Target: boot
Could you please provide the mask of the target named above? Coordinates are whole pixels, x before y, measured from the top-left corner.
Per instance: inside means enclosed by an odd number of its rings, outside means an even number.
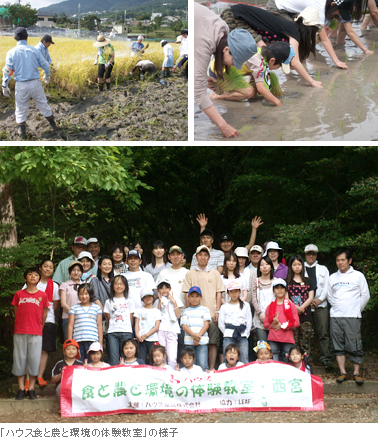
[[[21,139],[25,139],[27,138],[26,133],[26,123],[24,123],[16,125],[18,126],[18,131]]]
[[[103,87],[104,87],[103,83],[98,83],[98,89],[100,92],[103,91]]]
[[[163,79],[165,76],[165,72],[163,69],[161,72],[161,78]]]
[[[170,69],[166,70],[166,77],[170,77],[170,70],[168,70]]]
[[[108,90],[110,90],[111,83],[110,82],[106,82],[107,91]]]
[[[57,126],[53,115],[49,116],[51,117],[46,117],[47,121],[49,122],[50,126],[54,131],[57,130]]]

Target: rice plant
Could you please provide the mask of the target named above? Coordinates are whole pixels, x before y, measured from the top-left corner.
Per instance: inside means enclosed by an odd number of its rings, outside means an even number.
[[[215,92],[220,95],[226,92],[234,91],[240,89],[250,88],[252,86],[246,82],[242,73],[239,72],[235,67],[231,67],[229,74],[225,73],[224,76],[224,80],[218,78],[215,87]]]
[[[270,72],[271,91],[274,96],[277,97],[283,96],[283,92],[280,86],[279,81],[277,76],[274,72]]]

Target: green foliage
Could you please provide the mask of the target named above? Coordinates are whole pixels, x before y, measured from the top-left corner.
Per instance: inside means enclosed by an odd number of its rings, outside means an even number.
[[[95,30],[97,26],[96,27],[95,20],[96,20],[98,24],[101,22],[101,18],[93,14],[88,14],[90,15],[86,15],[81,22],[81,26],[91,31]]]
[[[31,8],[30,4],[25,5],[17,4],[13,4],[7,3],[0,6],[7,8],[12,19],[12,23],[17,27],[21,26],[24,27],[29,27],[35,25],[37,20],[36,15],[39,10]]]

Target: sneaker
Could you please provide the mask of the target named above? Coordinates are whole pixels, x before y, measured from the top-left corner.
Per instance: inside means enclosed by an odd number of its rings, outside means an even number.
[[[357,385],[362,385],[364,383],[364,379],[358,374],[354,374],[353,377],[353,378]]]
[[[28,394],[28,398],[32,400],[37,399],[36,395],[34,390],[29,390],[27,396]]]
[[[39,386],[40,387],[48,386],[47,385],[48,383],[42,378],[38,377],[37,379],[37,383]]]
[[[29,380],[25,380],[24,386],[25,388],[25,392],[28,391],[30,382]]]
[[[336,380],[337,383],[341,383],[347,380],[347,374],[344,374],[344,373],[340,375]]]
[[[20,389],[17,394],[15,398],[17,400],[23,400],[26,394],[26,392],[27,391],[23,390]]]
[[[333,365],[331,361],[327,361],[323,362],[324,369],[325,368],[328,372],[328,370],[333,370]]]

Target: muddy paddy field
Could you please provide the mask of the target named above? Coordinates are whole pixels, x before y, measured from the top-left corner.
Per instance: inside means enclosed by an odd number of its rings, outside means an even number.
[[[92,89],[81,99],[73,98],[67,93],[61,92],[45,91],[59,129],[55,134],[50,128],[46,120],[32,101],[27,119],[27,141],[185,141],[188,137],[188,127],[187,80],[178,75],[171,78],[166,79],[167,86],[163,86],[156,80],[147,81],[142,83],[138,81],[130,81],[117,86],[113,83],[110,91],[105,90],[100,93]],[[18,141],[18,135],[14,114],[15,106],[13,93],[12,99],[0,96],[0,141]]]
[[[341,61],[347,62],[348,70],[337,69],[321,44],[317,44],[317,57],[315,61],[312,55],[304,64],[311,76],[322,82],[323,89],[313,88],[295,72],[285,75],[281,70],[275,70],[284,94],[281,100],[284,104],[278,108],[260,97],[240,102],[235,102],[220,100],[215,101],[215,106],[226,121],[239,131],[239,136],[235,138],[225,139],[215,124],[194,104],[194,129],[196,141],[296,141],[367,141],[378,140],[378,78],[377,74],[378,62],[378,29],[374,28],[365,32],[361,38],[360,23],[352,25],[363,42],[370,50],[376,51],[373,55],[365,55],[347,37],[345,45],[336,45],[335,39],[331,38],[336,54]]]

